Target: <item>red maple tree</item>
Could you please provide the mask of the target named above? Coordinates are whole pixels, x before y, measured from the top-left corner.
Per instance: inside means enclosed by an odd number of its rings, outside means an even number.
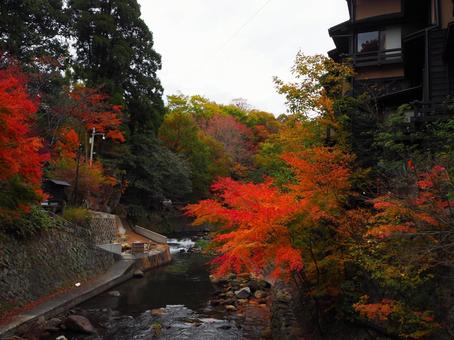
[[[17,66],[11,66],[7,68],[0,70],[0,177],[0,185],[5,186],[9,182],[15,179],[29,187],[40,197],[42,193],[40,189],[42,173],[42,165],[44,161],[48,159],[48,155],[40,152],[43,145],[41,139],[32,134],[31,127],[35,120],[38,103],[37,99],[31,99],[27,90],[27,78]],[[26,210],[27,204],[20,204],[18,205]],[[3,213],[8,213],[5,209]]]
[[[312,267],[319,267],[315,259],[306,260],[309,253],[317,253],[317,249],[304,250],[307,239],[301,239],[324,222],[335,224],[341,211],[342,199],[350,191],[348,162],[352,157],[336,148],[317,147],[298,153],[288,153],[282,157],[292,169],[295,175],[294,181],[283,190],[276,187],[271,180],[259,184],[238,182],[231,179],[220,179],[212,186],[216,197],[187,207],[187,214],[196,217],[195,224],[209,223],[220,225],[221,231],[214,240],[221,255],[212,262],[216,265],[215,275],[224,275],[230,271],[237,272],[246,271],[256,273],[270,273],[275,277],[286,277],[291,273],[298,272],[305,266],[310,266],[306,270],[312,273]]]
[[[66,125],[81,127],[90,130],[95,128],[97,132],[105,133],[107,137],[113,140],[121,142],[125,141],[124,135],[120,129],[122,122],[122,116],[121,106],[117,105],[112,105],[108,103],[108,96],[100,92],[96,89],[81,86],[77,86],[68,93],[69,101],[55,108],[59,116],[65,116],[69,120]]]

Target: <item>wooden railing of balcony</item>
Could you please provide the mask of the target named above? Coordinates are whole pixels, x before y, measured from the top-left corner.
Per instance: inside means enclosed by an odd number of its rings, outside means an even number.
[[[385,64],[395,63],[399,63],[403,61],[402,58],[402,48],[397,48],[395,49],[391,49],[369,52],[363,52],[357,53],[352,56],[353,65],[356,67],[373,66]]]

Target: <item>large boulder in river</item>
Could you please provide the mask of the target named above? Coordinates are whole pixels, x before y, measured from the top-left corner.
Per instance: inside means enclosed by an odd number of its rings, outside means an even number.
[[[249,287],[245,287],[235,291],[235,293],[236,297],[240,299],[244,299],[248,298],[251,294],[251,291]]]
[[[89,334],[95,334],[96,332],[95,328],[93,326],[89,320],[85,317],[80,315],[71,315],[67,317],[65,321],[65,325],[68,330]]]

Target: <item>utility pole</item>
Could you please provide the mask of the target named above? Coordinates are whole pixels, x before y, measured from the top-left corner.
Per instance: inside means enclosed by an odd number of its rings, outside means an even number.
[[[89,140],[90,146],[90,151],[89,164],[90,168],[93,164],[94,146],[95,136],[100,135],[102,136],[103,140],[105,140],[105,134],[103,133],[96,133],[96,130],[93,126],[91,136]]]
[[[73,205],[76,205],[78,200],[78,192],[79,176],[80,160],[82,149],[82,144],[79,144],[78,151],[77,150],[76,168],[76,172],[75,185],[72,197],[72,201]]]

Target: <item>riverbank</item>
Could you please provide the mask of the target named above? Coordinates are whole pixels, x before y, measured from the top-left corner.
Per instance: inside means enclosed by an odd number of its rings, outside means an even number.
[[[68,310],[91,298],[100,294],[128,280],[141,273],[165,264],[171,262],[171,256],[168,247],[161,247],[160,250],[156,250],[139,257],[129,256],[125,256],[110,267],[107,272],[83,283],[76,283],[76,286],[55,296],[51,296],[48,300],[41,303],[28,310],[23,311],[12,317],[5,323],[0,326],[0,336],[2,339],[14,334],[20,334],[32,329],[38,330],[39,329],[45,330],[47,326],[48,321],[55,316]]]
[[[125,235],[119,231],[124,230],[121,220],[115,215],[93,212],[90,224],[79,226],[54,216],[56,226],[29,239],[17,239],[13,237],[5,237],[0,240],[0,320],[0,338],[2,339],[12,334],[19,334],[31,328],[40,328],[49,319],[131,278],[136,270],[142,272],[158,267],[171,261],[171,255],[167,244],[161,244],[130,231]],[[130,250],[133,241],[145,242],[146,251],[144,254],[132,254]]]
[[[217,281],[210,278],[209,267],[210,256],[202,253],[198,246],[207,234],[196,236],[168,239],[173,261],[169,264],[145,273],[143,278],[128,280],[78,305],[63,313],[58,314],[39,330],[30,329],[27,334],[21,334],[25,338],[54,339],[61,336],[76,340],[102,339],[117,340],[129,340],[133,338],[194,339],[215,339],[219,340],[248,339],[269,339],[271,334],[271,319],[269,299],[271,295],[270,285],[264,281],[255,279],[245,275]],[[86,324],[90,332],[75,331],[74,319]]]

